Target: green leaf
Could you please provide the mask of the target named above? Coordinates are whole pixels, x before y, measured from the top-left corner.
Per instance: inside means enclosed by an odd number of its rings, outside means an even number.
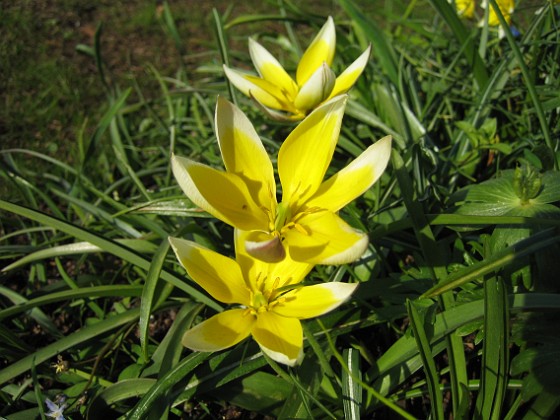
[[[162,242],[154,256],[149,268],[142,294],[140,306],[139,332],[139,336],[143,355],[145,360],[149,359],[147,346],[148,344],[149,322],[153,307],[153,298],[163,265],[170,246],[169,241],[165,239]]]
[[[359,351],[353,348],[348,348],[343,351],[343,359],[344,359],[349,370],[343,370],[342,375],[342,393],[344,413],[344,418],[348,420],[360,420],[361,418],[362,399],[363,389],[361,385],[362,374],[360,364],[360,355]]]
[[[67,222],[47,215],[38,211],[1,200],[0,201],[0,208],[31,219],[43,224],[60,230],[79,239],[92,243],[126,261],[143,269],[148,270],[150,266],[150,261],[138,255],[134,252],[110,240]],[[215,309],[221,311],[222,307],[202,293],[187,284],[182,280],[170,273],[164,270],[161,274],[162,279],[172,284],[185,292],[189,295]]]
[[[123,325],[137,320],[139,315],[139,309],[131,309],[120,314],[112,316],[106,319],[83,328],[78,331],[67,336],[63,337],[33,353],[28,355],[4,368],[0,372],[0,385],[31,369],[33,364],[39,364],[70,348],[82,345],[90,340],[96,339],[104,334],[120,327]]]
[[[440,381],[438,372],[433,357],[433,353],[430,344],[431,338],[431,334],[427,335],[426,324],[432,329],[429,320],[427,323],[425,318],[421,314],[417,307],[418,303],[407,300],[407,310],[409,315],[410,323],[423,365],[428,385],[428,390],[431,402],[431,415],[433,419],[444,419],[443,406],[443,396],[440,390]]]

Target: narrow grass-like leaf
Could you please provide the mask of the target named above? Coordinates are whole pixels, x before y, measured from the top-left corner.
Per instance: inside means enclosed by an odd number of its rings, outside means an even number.
[[[399,80],[396,54],[390,44],[386,39],[384,34],[373,20],[369,19],[351,0],[340,0],[340,4],[345,11],[350,17],[355,27],[360,29],[364,34],[373,47],[373,57],[377,60],[388,77],[395,86],[399,85]]]
[[[102,237],[65,221],[44,214],[35,210],[4,201],[0,199],[0,209],[12,212],[36,221],[43,224],[60,230],[79,239],[87,241],[102,248],[107,252],[111,253],[124,260],[145,270],[148,270],[150,266],[150,261],[111,240]],[[161,275],[162,279],[172,284],[185,292],[189,295],[215,309],[221,311],[222,307],[202,293],[190,286],[184,281],[166,271],[162,271]]]
[[[536,252],[560,241],[560,237],[556,229],[549,229],[536,233],[528,238],[524,239],[505,249],[497,252],[481,261],[451,274],[444,279],[439,283],[424,293],[422,297],[427,298],[434,297],[453,289],[473,280],[480,279],[485,275],[496,271],[509,264],[526,256]]]
[[[527,412],[523,418],[523,420],[536,420],[551,419],[557,409],[560,405],[560,396],[551,394],[550,392],[542,391],[531,404]]]
[[[184,41],[180,35],[176,25],[168,2],[164,0],[163,5],[163,20],[166,29],[170,35],[174,42],[176,48],[178,52],[181,56],[185,54]]]
[[[139,334],[142,352],[142,353],[147,361],[149,359],[147,346],[148,344],[149,321],[153,307],[153,298],[163,265],[170,246],[168,240],[163,240],[153,258],[147,275],[142,293],[140,308],[139,329]]]
[[[180,357],[184,347],[182,344],[182,338],[184,334],[191,326],[195,318],[204,306],[193,302],[186,302],[180,309],[175,317],[174,321],[164,338],[159,344],[151,357],[152,363],[141,372],[143,377],[153,376],[162,377],[180,361]]]
[[[102,418],[108,416],[107,408],[114,404],[127,399],[136,397],[140,397],[148,392],[153,387],[156,382],[156,379],[144,378],[136,378],[132,379],[122,380],[104,389],[95,395],[88,407],[87,414],[89,418]]]
[[[427,321],[420,313],[414,302],[407,300],[407,309],[409,316],[410,323],[413,333],[424,368],[431,402],[431,418],[440,420],[444,419],[443,406],[443,396],[440,390],[440,381],[439,376],[432,353],[432,349],[430,343],[430,339],[426,332],[425,326]]]
[[[47,331],[56,338],[62,337],[62,333],[58,329],[49,316],[48,316],[40,309],[36,307],[32,307],[29,316],[33,319]],[[17,305],[25,304],[29,301],[17,292],[9,288],[3,287],[5,286],[0,286],[0,294],[8,299]]]
[[[130,88],[122,93],[111,105],[102,118],[89,143],[85,155],[86,160],[82,164],[79,173],[83,173],[83,165],[86,165],[88,161],[87,159],[93,156],[94,151],[98,146],[98,144],[106,131],[110,126],[111,122],[122,108],[131,92]]]
[[[134,309],[130,309],[123,313],[116,315],[83,328],[76,332],[64,337],[60,338],[56,341],[17,361],[6,367],[0,371],[0,385],[31,369],[33,363],[39,364],[70,348],[82,345],[90,340],[98,338],[104,334],[136,320],[139,315],[139,308]]]
[[[374,371],[368,371],[367,380],[374,382],[374,386],[382,395],[386,395],[390,389],[400,383],[400,379],[391,377],[390,372],[408,372],[408,376],[413,373],[407,366],[406,362],[416,356],[418,352],[414,338],[406,335],[395,342],[377,361]],[[433,334],[432,343],[436,342],[454,331],[461,326],[480,319],[484,316],[484,303],[482,299],[450,308],[436,315]],[[508,296],[508,303],[511,311],[527,311],[560,310],[560,294],[527,293],[525,294],[516,294]]]
[[[142,286],[130,285],[113,285],[107,286],[81,287],[76,289],[59,292],[52,292],[40,297],[24,301],[14,306],[0,310],[0,320],[10,317],[29,310],[38,307],[52,303],[83,298],[108,297],[137,297],[141,295],[142,290]]]
[[[230,68],[230,64],[228,51],[227,42],[224,29],[225,29],[220,15],[216,8],[213,8],[212,13],[214,21],[214,25],[215,33],[217,38],[218,46],[221,56],[223,64],[224,64]],[[226,77],[226,85],[228,86],[228,90],[231,102],[237,105],[237,99],[235,90],[232,85]]]
[[[57,257],[80,254],[78,255],[100,252],[104,252],[103,249],[88,242],[77,242],[71,244],[55,246],[33,252],[2,268],[1,272],[6,272],[30,263],[35,261]],[[142,239],[115,239],[116,242],[139,253],[152,253],[156,251],[156,246],[152,243]]]
[[[476,414],[478,418],[497,420],[502,418],[502,406],[505,396],[509,367],[508,335],[509,314],[507,302],[506,288],[502,279],[494,277],[485,281],[484,286],[484,332],[482,362],[481,387],[476,402]]]
[[[558,150],[558,141],[554,143],[550,134],[549,123],[544,114],[541,101],[538,96],[535,88],[534,81],[528,68],[524,57],[511,30],[509,25],[505,19],[500,8],[495,0],[489,0],[489,2],[499,20],[507,40],[523,76],[528,93],[540,124],[542,133],[546,144],[555,158],[554,161],[554,167],[558,170],[560,165],[558,158],[555,152]]]
[[[482,89],[486,84],[488,80],[488,72],[484,63],[475,47],[473,39],[457,15],[451,4],[446,0],[429,0],[434,8],[440,15],[451,29],[455,37],[462,47],[463,54],[470,65],[475,79],[479,88]]]
[[[343,356],[349,371],[343,370],[342,375],[342,393],[344,413],[344,418],[347,420],[361,420],[361,410],[363,389],[361,385],[361,379],[360,356],[359,351],[353,348],[348,348],[343,351]]]
[[[212,354],[206,353],[195,352],[184,358],[176,367],[161,378],[149,389],[143,397],[127,415],[127,420],[137,420],[144,419],[146,414],[151,408],[154,403],[160,398],[165,398],[165,395],[179,382],[187,377],[194,369],[208,358]]]
[[[412,180],[407,171],[403,160],[399,153],[393,150],[392,161],[398,182],[402,192],[403,199],[412,223],[417,240],[420,245],[424,259],[427,263],[427,268],[430,272],[433,282],[437,284],[447,275],[445,267],[445,257],[441,248],[436,240],[423,209],[422,205],[418,200],[418,192],[413,188]],[[461,338],[451,334],[445,338],[448,348],[448,356],[450,364],[450,372],[452,387],[453,414],[457,415],[461,403],[468,397],[463,393],[468,379],[465,356]],[[440,303],[444,311],[455,305],[455,300],[452,294],[448,293],[441,296]]]

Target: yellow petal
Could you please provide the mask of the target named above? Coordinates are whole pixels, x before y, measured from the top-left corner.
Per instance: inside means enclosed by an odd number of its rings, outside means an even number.
[[[304,84],[301,88],[294,101],[294,104],[297,109],[306,112],[314,108],[326,99],[328,98],[335,84],[336,76],[326,63],[323,63]]]
[[[255,232],[247,232],[236,229],[234,238],[236,254],[236,259],[244,274],[244,278],[251,279],[266,279],[266,282],[274,283],[279,278],[278,288],[289,284],[293,284],[301,282],[314,266],[306,262],[297,262],[293,260],[287,251],[283,260],[276,263],[269,263],[255,258],[248,253],[245,246],[247,242],[256,237],[262,240],[272,237],[270,235],[261,237],[257,236]]]
[[[324,208],[333,212],[337,211],[362,194],[376,182],[385,170],[389,161],[391,152],[391,136],[386,136],[369,147],[358,157],[347,166],[322,184],[315,195],[307,202],[307,206]]]
[[[271,312],[258,313],[256,324],[252,330],[252,334],[264,353],[276,361],[290,366],[294,366],[300,362],[303,356],[303,336],[301,324],[299,320],[292,318],[286,318]]]
[[[259,205],[255,203],[247,186],[239,176],[230,173],[219,171],[186,158],[173,155],[171,160],[173,173],[179,185],[190,200],[215,217],[231,225],[245,230],[262,229],[268,229],[268,217]]]
[[[298,229],[291,229],[285,233],[285,239],[291,256],[294,260],[316,264],[345,264],[359,259],[366,249],[368,244],[368,236],[352,228],[337,215],[328,211],[307,215],[298,221],[308,234],[301,233]]]
[[[276,198],[276,186],[272,164],[267,152],[264,147],[252,124],[241,110],[220,96],[217,103],[215,119],[216,125],[216,131],[222,156],[227,171],[238,175],[248,185],[254,201],[263,207],[270,208],[271,200]]]
[[[330,94],[329,99],[339,95],[347,92],[355,83],[365,68],[368,62],[371,50],[371,44],[354,62],[337,77],[334,87]]]
[[[210,250],[194,242],[177,238],[169,238],[169,241],[179,261],[186,270],[190,277],[214,298],[222,302],[231,304],[237,303],[246,305],[250,303],[250,291],[246,284],[242,271],[237,262],[220,254]]]
[[[284,96],[280,89],[269,82],[254,76],[247,75],[231,69],[224,65],[223,67],[225,75],[234,86],[247,96],[253,96],[265,106],[275,109],[285,109],[286,107]]]
[[[461,17],[466,18],[473,18],[475,9],[475,0],[455,0],[455,5],[457,9],[457,12]]]
[[[182,340],[182,345],[195,351],[208,352],[218,351],[233,346],[249,336],[256,320],[254,316],[247,313],[246,309],[233,309],[222,312],[195,326],[184,334]]]
[[[322,315],[336,308],[348,299],[357,287],[357,284],[352,284],[337,282],[330,282],[332,283],[319,284],[311,286],[306,286],[294,289],[284,294],[281,299],[283,302],[274,307],[272,310],[282,316],[301,319],[306,319]]]
[[[339,96],[321,105],[305,118],[290,134],[281,146],[278,157],[278,170],[283,192],[282,201],[296,208],[315,193],[321,183],[332,158],[338,139],[347,96]]]
[[[249,50],[252,61],[260,76],[269,82],[276,84],[280,89],[285,91],[287,95],[293,98],[297,93],[298,88],[296,84],[281,65],[272,54],[256,41],[249,37]]]
[[[303,55],[298,65],[296,76],[298,86],[302,87],[315,71],[325,62],[326,62],[329,67],[332,63],[335,51],[336,43],[336,32],[334,23],[332,17],[329,16],[326,23],[323,26],[320,31],[311,43]]]

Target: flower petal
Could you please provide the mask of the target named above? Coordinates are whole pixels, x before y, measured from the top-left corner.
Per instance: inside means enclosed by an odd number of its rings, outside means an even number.
[[[194,351],[209,352],[218,351],[233,346],[249,336],[256,320],[254,316],[248,313],[246,309],[233,309],[222,312],[195,326],[184,334],[182,340],[182,344],[186,347]]]
[[[240,267],[236,261],[222,255],[206,248],[194,242],[182,239],[169,237],[169,241],[179,261],[186,270],[190,277],[214,298],[222,302],[231,304],[238,303],[246,305],[250,303],[250,291],[247,286]]]
[[[247,96],[253,96],[261,103],[267,107],[284,110],[288,106],[286,102],[283,94],[278,87],[269,82],[254,76],[244,74],[235,70],[231,69],[224,65],[223,68],[226,76],[234,86]]]
[[[347,92],[355,83],[365,68],[368,62],[371,50],[371,45],[369,45],[367,49],[347,68],[336,78],[335,84],[328,98],[329,99]]]
[[[306,204],[310,207],[318,207],[327,209],[333,212],[337,211],[362,194],[376,182],[385,170],[389,161],[391,152],[391,136],[386,136],[369,147],[359,156],[343,169],[321,184],[317,192]]]
[[[355,261],[365,252],[368,244],[368,236],[352,228],[337,215],[328,211],[321,212],[304,216],[298,222],[306,233],[296,229],[290,229],[285,235],[285,241],[288,245],[291,257],[296,261],[303,261],[314,264],[343,264]]]
[[[290,134],[281,146],[278,157],[278,170],[283,192],[282,201],[296,207],[301,204],[315,193],[321,183],[332,158],[338,139],[347,96],[339,96],[321,105],[303,120]]]
[[[266,116],[275,121],[282,122],[290,122],[302,120],[305,116],[305,114],[296,110],[294,106],[292,111],[277,111],[267,107],[251,94],[251,98],[255,101],[257,106]],[[291,109],[291,107],[286,107],[286,109]]]
[[[266,278],[268,282],[274,282],[279,279],[278,287],[301,282],[314,266],[306,262],[297,262],[293,260],[287,251],[283,260],[279,262],[273,263],[266,262],[253,257],[246,251],[246,243],[255,238],[257,232],[247,232],[236,229],[234,238],[236,254],[236,259],[241,268],[245,278],[249,279]],[[265,239],[266,235],[259,238]]]
[[[215,217],[231,225],[245,230],[262,229],[268,229],[268,217],[259,205],[255,203],[247,186],[239,176],[230,173],[219,171],[186,158],[173,155],[171,160],[173,173],[179,185],[190,200]]]
[[[290,318],[286,318],[269,311],[258,314],[256,324],[252,330],[252,334],[264,353],[276,361],[291,366],[293,366],[299,363],[303,357],[303,334],[301,324],[298,319]]]
[[[282,66],[273,55],[260,44],[252,38],[249,38],[249,50],[252,61],[260,76],[264,79],[278,86],[282,90],[284,90],[292,99],[297,93],[298,87]]]
[[[335,84],[336,76],[326,63],[323,63],[312,75],[301,88],[294,101],[294,104],[297,109],[306,112],[314,108],[326,99],[328,98]]]
[[[328,283],[306,286],[294,289],[284,294],[281,299],[285,302],[279,304],[273,308],[274,312],[286,317],[304,319],[315,317],[326,313],[334,309],[346,301],[354,291],[358,285],[339,282]]]
[[[218,97],[215,120],[216,124],[216,131],[222,156],[227,171],[238,175],[244,181],[253,197],[254,201],[263,207],[270,208],[276,199],[276,186],[272,164],[267,152],[264,147],[252,124],[241,110],[225,99]]]
[[[296,78],[298,86],[303,86],[315,71],[325,62],[330,66],[333,60],[336,44],[336,32],[333,19],[329,16],[326,22],[304,53],[297,67]]]
[[[264,262],[271,263],[275,263],[281,261],[286,257],[286,253],[281,240],[280,237],[270,235],[260,232],[251,232],[259,236],[259,237],[254,240],[247,239],[245,242],[245,249],[249,255]],[[262,238],[263,234],[266,237]]]

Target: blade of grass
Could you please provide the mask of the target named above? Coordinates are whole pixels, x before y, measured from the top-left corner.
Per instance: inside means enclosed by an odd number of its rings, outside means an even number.
[[[28,208],[4,201],[0,199],[0,209],[12,212],[40,223],[57,229],[77,238],[91,243],[98,246],[124,260],[145,270],[148,270],[150,266],[150,261],[140,256],[131,250],[109,239],[105,238],[67,222]],[[185,292],[193,298],[198,300],[203,303],[216,310],[221,311],[222,307],[199,291],[190,286],[185,282],[167,271],[163,270],[161,274],[162,279],[172,284]]]
[[[482,89],[488,83],[488,72],[485,64],[478,53],[471,36],[461,21],[453,7],[447,0],[429,0],[434,8],[448,25],[460,45],[466,59],[470,66],[479,89]]]
[[[444,418],[443,407],[443,396],[439,389],[440,385],[439,375],[433,357],[432,350],[425,326],[426,322],[425,318],[421,314],[417,307],[417,303],[407,300],[406,304],[410,322],[413,333],[424,368],[431,404],[431,418],[440,420]]]
[[[104,286],[82,287],[76,289],[59,292],[53,292],[43,296],[21,302],[14,306],[4,309],[0,311],[0,320],[10,317],[29,310],[38,307],[52,303],[83,298],[108,297],[136,297],[141,296],[142,286],[134,285],[114,285],[110,286]]]
[[[498,5],[496,0],[489,0],[489,4],[493,8],[503,30],[512,52],[522,73],[529,96],[531,99],[536,114],[540,124],[542,133],[546,144],[555,158],[554,163],[555,170],[558,170],[560,165],[556,152],[558,149],[558,142],[554,143],[550,134],[549,125],[543,110],[541,102],[536,91],[534,83],[522,53],[513,34]]]
[[[422,251],[423,257],[426,262],[434,283],[437,284],[445,278],[447,274],[445,266],[445,257],[435,238],[424,212],[422,205],[418,199],[418,195],[414,188],[401,156],[397,151],[393,149],[392,156],[392,162],[407,210],[418,242]],[[468,380],[465,356],[461,337],[454,335],[450,335],[445,338],[447,343],[452,387],[452,402],[454,415],[459,415],[459,408],[463,406],[461,402],[468,398],[464,391]],[[441,295],[440,303],[444,310],[451,308],[455,305],[455,299],[451,293]]]
[[[215,34],[216,34],[219,50],[221,55],[222,61],[226,66],[230,67],[230,63],[229,58],[226,38],[223,23],[219,13],[216,8],[212,8],[212,13],[214,21]],[[226,83],[228,90],[231,102],[237,105],[237,99],[236,95],[235,90],[232,85],[229,81],[229,79],[225,78]]]
[[[163,240],[155,254],[150,265],[142,293],[140,308],[139,329],[139,335],[142,353],[144,356],[145,360],[149,360],[148,351],[148,347],[149,321],[151,316],[154,293],[156,289],[162,268],[170,246],[168,240]]]
[[[349,370],[343,370],[342,375],[342,393],[344,413],[345,420],[361,420],[361,415],[362,397],[363,389],[361,383],[360,354],[355,348],[344,349],[342,356]]]
[[[396,55],[390,43],[386,39],[385,35],[373,20],[367,18],[359,8],[350,0],[340,0],[340,4],[348,16],[350,17],[355,28],[363,32],[368,42],[372,44],[373,48],[373,57],[378,60],[382,68],[390,80],[395,86],[399,86],[399,73],[397,63]],[[365,48],[366,45],[361,46]]]
[[[485,281],[484,286],[484,331],[480,389],[476,402],[476,414],[478,418],[497,420],[502,418],[501,411],[505,396],[509,366],[508,337],[509,312],[507,306],[507,296],[503,280],[494,277]]]
[[[187,377],[192,371],[209,357],[212,353],[205,353],[195,352],[186,357],[173,369],[155,383],[127,415],[127,420],[138,420],[146,418],[145,415],[160,398],[165,398],[165,395],[179,382]]]
[[[107,416],[107,407],[124,400],[131,398],[138,398],[145,394],[154,386],[156,379],[148,378],[136,378],[130,379],[122,380],[102,390],[95,395],[88,407],[87,414],[87,418],[102,418]]]
[[[126,324],[135,321],[139,315],[139,309],[135,308],[85,327],[74,333],[58,339],[58,340],[11,364],[0,371],[0,385],[31,369],[33,363],[39,364],[70,348],[78,347],[90,340],[98,338],[102,335]]]
[[[57,257],[80,254],[79,255],[90,253],[104,252],[103,249],[88,242],[77,242],[71,244],[55,246],[29,253],[25,256],[2,268],[1,272],[7,272],[35,261]],[[139,253],[154,253],[156,250],[156,245],[143,239],[115,239],[115,242]]]
[[[505,249],[497,252],[489,256],[482,261],[474,264],[451,274],[442,280],[436,285],[424,293],[420,298],[429,298],[434,297],[460,286],[461,285],[473,280],[480,279],[485,275],[496,271],[507,265],[524,257],[546,248],[555,243],[560,242],[560,237],[556,229],[552,228],[537,233],[528,238],[524,239]]]

